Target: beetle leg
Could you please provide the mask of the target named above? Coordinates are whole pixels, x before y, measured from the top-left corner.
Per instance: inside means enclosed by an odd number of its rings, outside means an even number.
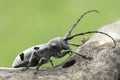
[[[81,44],[69,43],[69,45],[70,45],[78,47],[82,45],[83,44]]]
[[[60,52],[54,54],[55,59],[56,58],[60,58],[68,54],[70,52],[68,50],[64,50],[62,53]]]
[[[69,50],[69,52],[74,53],[82,57],[83,58],[90,60],[94,58],[91,57],[87,57],[86,55],[83,55],[71,50]]]
[[[45,63],[46,63],[47,59],[44,57],[40,58],[40,59],[37,65],[36,70],[38,71],[40,66]]]
[[[26,70],[29,69],[29,68],[31,64],[32,59],[37,56],[35,56],[35,53],[34,53],[32,53],[29,60],[27,65],[25,69],[24,67],[22,70]]]
[[[36,72],[35,70],[34,74],[37,74],[38,70],[39,72],[39,67],[43,64],[49,61],[50,63],[51,61],[51,65],[54,66],[53,63],[54,62],[50,59],[51,60],[48,60],[44,57],[42,57],[39,61],[38,65],[37,63]]]
[[[39,61],[37,65],[36,70],[38,70],[40,69],[38,68],[48,60],[44,57],[39,57],[39,55],[35,52],[34,54],[38,61]],[[46,60],[46,61],[45,62],[45,60]]]
[[[32,53],[28,63],[26,67],[26,69],[29,69],[30,65],[31,65],[32,59],[36,57],[35,54],[36,53]]]
[[[53,62],[50,58],[49,62],[51,62],[51,65],[54,66]]]
[[[38,70],[39,72],[39,67],[43,64],[47,62],[47,59],[44,57],[42,57],[39,61],[37,65],[36,70],[34,73],[35,74],[37,74]]]

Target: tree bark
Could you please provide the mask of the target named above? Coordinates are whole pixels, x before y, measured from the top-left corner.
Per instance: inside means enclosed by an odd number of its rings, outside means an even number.
[[[93,41],[88,43],[84,45],[79,47],[76,51],[77,53],[78,51],[80,55],[81,54],[86,55],[88,57],[92,57],[94,58],[90,60],[86,59],[85,59],[77,55],[73,55],[67,60],[62,64],[58,66],[50,68],[40,69],[37,74],[34,74],[35,70],[34,68],[31,68],[27,70],[23,71],[22,68],[9,68],[1,67],[0,70],[0,80],[120,80],[120,40],[116,40],[117,45],[114,49],[113,46],[114,46],[113,42],[111,42],[100,45],[98,41]],[[115,24],[114,26],[116,26]]]

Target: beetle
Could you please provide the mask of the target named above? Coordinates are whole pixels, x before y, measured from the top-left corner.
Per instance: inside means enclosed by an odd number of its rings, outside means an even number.
[[[27,49],[19,54],[15,59],[12,65],[15,68],[22,67],[26,67],[27,70],[30,67],[35,67],[36,65],[36,71],[38,71],[40,66],[48,62],[51,62],[52,67],[53,66],[53,62],[51,58],[52,57],[59,58],[63,57],[67,54],[71,53],[72,54],[74,53],[86,59],[92,60],[91,59],[93,58],[91,57],[87,57],[84,55],[78,53],[74,51],[70,48],[70,45],[78,47],[79,46],[81,45],[77,44],[70,44],[68,41],[76,37],[77,36],[93,33],[99,33],[105,35],[109,37],[113,40],[114,44],[113,48],[114,47],[116,46],[116,43],[114,39],[109,35],[103,32],[97,31],[90,31],[76,34],[72,35],[71,34],[71,33],[76,26],[86,14],[93,12],[100,13],[96,10],[90,10],[81,15],[75,23],[74,25],[73,23],[73,25],[68,32],[64,37],[57,37],[52,39],[46,43],[44,44],[37,45]]]

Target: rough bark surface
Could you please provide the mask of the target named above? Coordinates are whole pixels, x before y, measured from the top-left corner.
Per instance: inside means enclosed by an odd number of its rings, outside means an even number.
[[[92,60],[88,60],[81,57],[77,55],[74,55],[69,58],[66,62],[59,66],[45,69],[40,69],[38,72],[38,74],[34,74],[35,69],[31,68],[27,70],[23,71],[22,68],[6,68],[1,67],[0,70],[0,80],[120,80],[120,42],[118,39],[117,42],[117,46],[114,48],[111,47],[114,45],[113,42],[108,43],[101,45],[97,45],[100,43],[97,41],[89,42],[89,43],[82,46],[77,49],[77,53],[78,52],[87,56],[93,57],[93,59]]]

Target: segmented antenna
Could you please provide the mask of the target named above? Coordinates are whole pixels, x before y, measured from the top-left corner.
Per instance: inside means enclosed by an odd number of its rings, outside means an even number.
[[[72,36],[70,36],[67,38],[65,39],[68,40],[75,38],[74,37],[87,34],[94,33],[98,33],[103,34],[107,36],[112,39],[112,40],[114,43],[113,49],[114,48],[116,47],[116,43],[114,39],[115,38],[113,38],[109,35],[106,33],[98,31],[89,31],[87,32],[79,33]]]
[[[79,19],[78,17],[78,19],[73,25],[70,29],[68,33],[69,34],[71,34],[72,31],[77,25],[85,15],[91,12],[94,12],[99,13],[99,11],[95,10],[91,10],[89,11],[88,11],[81,15]]]
[[[81,15],[79,19],[78,17],[78,20],[74,23],[76,24],[72,24],[74,25],[70,28],[69,32],[65,35],[65,40],[69,40],[77,36],[82,35],[93,33],[98,33],[103,34],[107,36],[112,39],[112,40],[114,43],[113,49],[115,46],[116,48],[116,43],[114,39],[115,38],[113,38],[109,35],[106,33],[98,31],[90,31],[76,34],[72,36],[71,35],[72,30],[74,29],[81,20],[85,15],[91,12],[94,12],[99,13],[99,11],[95,10],[91,10],[89,11],[88,11]]]

